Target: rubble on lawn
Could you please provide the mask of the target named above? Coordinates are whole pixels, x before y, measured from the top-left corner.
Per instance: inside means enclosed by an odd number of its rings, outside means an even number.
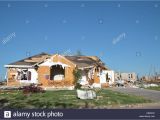
[[[77,89],[77,97],[81,99],[92,99],[96,98],[96,94],[95,91],[91,90],[89,90],[85,89],[87,90]]]
[[[150,84],[146,84],[142,85],[145,87],[143,88],[154,87],[158,87],[160,85],[156,84],[152,84],[154,83]]]
[[[18,90],[19,87],[13,86],[0,86],[0,90]]]
[[[136,85],[134,80],[124,80],[120,79],[122,80],[115,80],[115,81],[114,85],[111,86],[115,87],[127,87],[138,88],[138,86]]]

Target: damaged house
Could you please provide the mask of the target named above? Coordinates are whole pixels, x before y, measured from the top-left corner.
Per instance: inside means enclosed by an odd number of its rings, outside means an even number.
[[[82,75],[80,82],[82,85],[89,84],[91,85],[96,84],[100,86],[107,86],[108,84],[113,82],[114,81],[109,81],[107,75],[109,74],[105,71],[109,71],[104,64],[98,57],[94,56],[63,56],[58,54],[50,55],[46,53],[40,53],[42,54],[35,55],[21,60],[10,64],[6,65],[5,66],[7,70],[6,77],[7,75],[7,85],[10,86],[22,86],[24,85],[33,83],[38,84],[44,87],[74,87],[74,76],[73,71],[78,69],[82,71]]]

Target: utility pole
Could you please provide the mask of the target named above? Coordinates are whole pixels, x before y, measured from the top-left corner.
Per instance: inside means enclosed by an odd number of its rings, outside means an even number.
[[[149,69],[149,72],[148,79],[151,80],[151,75],[152,67],[152,63]]]
[[[155,82],[156,78],[156,73],[155,64],[153,69],[154,71],[153,77]]]

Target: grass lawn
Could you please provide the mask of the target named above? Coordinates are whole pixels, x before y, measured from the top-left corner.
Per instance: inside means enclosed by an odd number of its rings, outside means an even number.
[[[149,87],[145,89],[147,89],[160,91],[160,86],[156,87]]]
[[[76,96],[76,90],[68,91],[70,90],[61,90],[59,91],[47,91],[44,93],[36,93],[28,95],[24,95],[21,91],[17,91],[10,93],[0,93],[0,108],[30,108],[28,109],[37,108],[99,108],[111,105],[130,104],[143,103],[152,102],[149,100],[147,100],[141,97],[133,96],[121,93],[110,91],[112,90],[101,90],[100,94],[99,92],[98,95],[99,96],[97,99],[91,100],[85,100],[77,99]]]

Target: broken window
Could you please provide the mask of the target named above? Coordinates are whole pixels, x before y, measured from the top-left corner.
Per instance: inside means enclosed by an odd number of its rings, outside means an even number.
[[[18,69],[17,79],[20,80],[31,80],[31,72],[27,70],[29,69],[20,69],[19,71]]]
[[[131,75],[129,74],[128,74],[128,75],[129,80]]]
[[[131,73],[131,78],[133,78],[133,75]]]

